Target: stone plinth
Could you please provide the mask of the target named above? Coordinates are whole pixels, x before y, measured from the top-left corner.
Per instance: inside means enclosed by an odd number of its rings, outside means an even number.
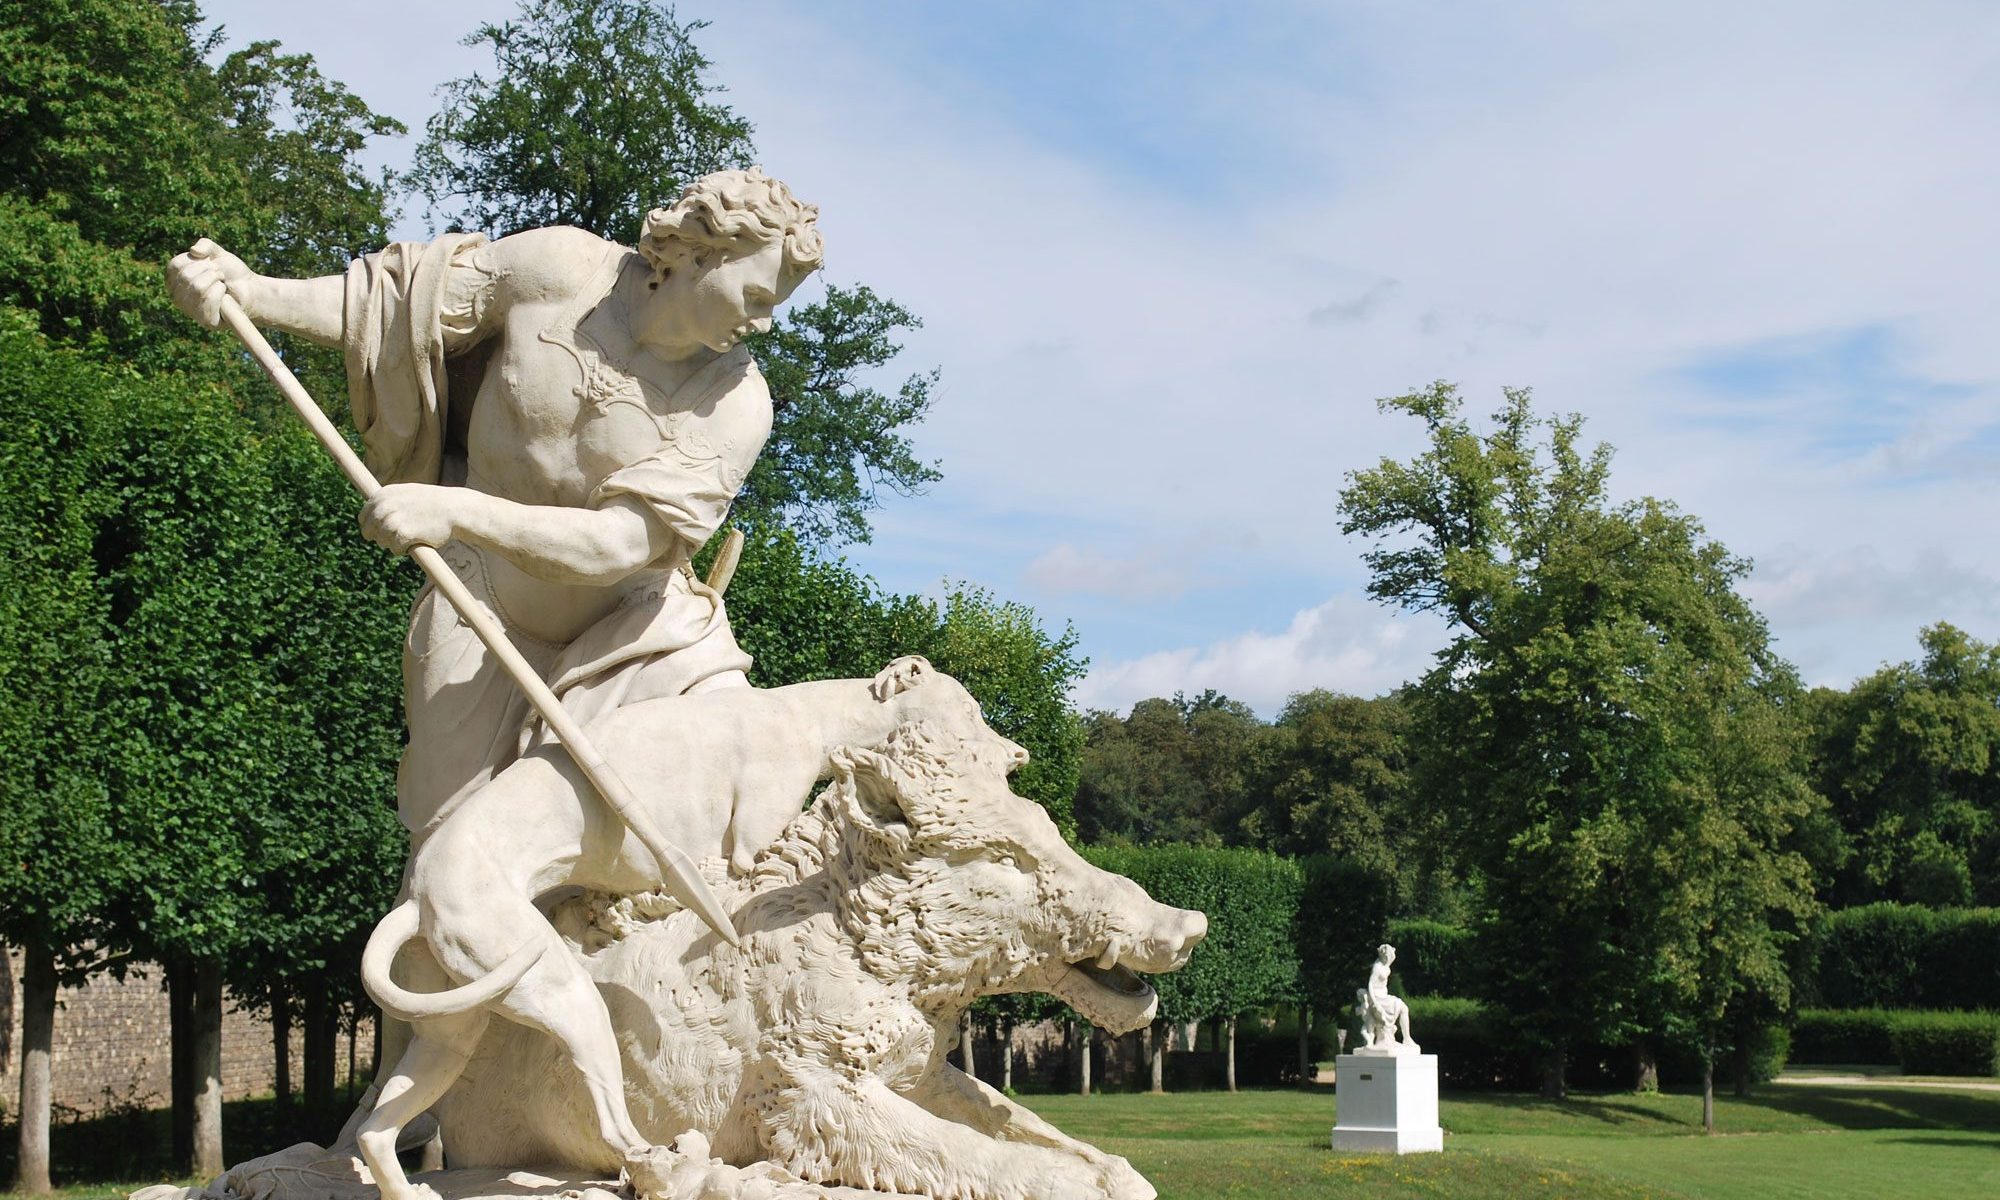
[[[1404,1154],[1441,1151],[1444,1135],[1438,1120],[1438,1057],[1431,1054],[1364,1055],[1340,1055],[1336,1061],[1337,1123],[1330,1136],[1333,1150]]]

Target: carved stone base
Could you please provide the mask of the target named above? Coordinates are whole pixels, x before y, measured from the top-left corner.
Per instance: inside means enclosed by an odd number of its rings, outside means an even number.
[[[1332,1149],[1339,1151],[1401,1154],[1442,1151],[1443,1133],[1438,1121],[1438,1057],[1432,1054],[1378,1055],[1340,1055],[1336,1060],[1337,1122],[1331,1134]]]

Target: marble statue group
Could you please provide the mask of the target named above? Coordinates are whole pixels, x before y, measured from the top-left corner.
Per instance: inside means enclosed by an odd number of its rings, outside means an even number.
[[[340,349],[366,460],[361,532],[432,572],[412,612],[402,668],[409,735],[395,796],[412,848],[399,899],[368,941],[362,980],[387,1017],[382,1071],[334,1147],[300,1146],[238,1166],[196,1193],[208,1200],[402,1199],[605,1192],[652,1198],[917,1196],[963,1200],[1154,1196],[1126,1161],[1074,1140],[945,1061],[961,1012],[982,994],[1049,991],[1114,1033],[1151,1021],[1158,1000],[1141,975],[1178,969],[1207,929],[1203,915],[1158,904],[1133,882],[1090,866],[1006,779],[1027,753],[989,727],[967,689],[917,656],[898,658],[871,678],[756,689],[727,620],[725,574],[696,579],[688,562],[718,532],[773,426],[771,397],[743,338],[759,332],[823,256],[816,209],[755,169],[710,174],[648,217],[637,249],[568,228],[396,244],[324,279],[266,279],[206,240],[170,264],[169,285],[184,312],[258,342],[252,323]],[[437,1137],[444,1169],[409,1178],[397,1152]]]

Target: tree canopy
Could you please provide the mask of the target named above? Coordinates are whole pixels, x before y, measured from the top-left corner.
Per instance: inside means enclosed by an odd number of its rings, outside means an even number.
[[[1771,650],[1763,622],[1734,589],[1749,568],[1670,504],[1650,499],[1614,504],[1608,499],[1609,447],[1581,448],[1579,417],[1537,418],[1525,391],[1509,391],[1489,434],[1471,428],[1454,388],[1441,384],[1382,404],[1424,422],[1429,445],[1415,457],[1353,473],[1340,499],[1344,531],[1370,539],[1371,594],[1400,608],[1441,613],[1455,627],[1452,640],[1411,694],[1423,791],[1444,813],[1440,827],[1481,883],[1479,925],[1489,967],[1485,988],[1523,1036],[1551,1051],[1548,1086],[1559,1092],[1564,1049],[1575,1040],[1614,1042],[1682,1017],[1713,1027],[1743,988],[1781,986],[1785,929],[1812,907],[1809,871],[1785,840],[1819,802],[1805,782],[1797,682]]]

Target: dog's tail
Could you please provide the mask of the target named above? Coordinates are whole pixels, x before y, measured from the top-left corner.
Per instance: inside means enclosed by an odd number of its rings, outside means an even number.
[[[487,975],[437,993],[414,993],[392,982],[389,965],[403,945],[419,936],[419,915],[417,901],[411,897],[390,911],[378,924],[367,942],[361,965],[363,987],[387,1015],[406,1022],[461,1013],[482,1006],[514,987],[549,947],[546,939],[532,938]]]

